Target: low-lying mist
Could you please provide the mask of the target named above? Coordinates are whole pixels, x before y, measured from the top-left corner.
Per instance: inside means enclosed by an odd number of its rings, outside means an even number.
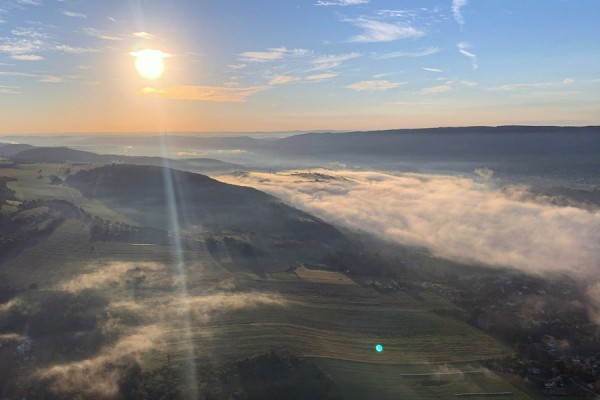
[[[485,177],[479,180],[470,178],[442,175],[410,174],[393,175],[376,172],[314,170],[309,173],[250,173],[233,177],[225,176],[219,179],[232,183],[251,186],[275,195],[297,207],[345,227],[365,231],[401,244],[427,247],[440,257],[495,266],[518,268],[531,273],[564,272],[576,272],[580,274],[595,274],[600,263],[600,211],[558,206],[532,198],[525,188],[495,189]]]
[[[265,307],[281,307],[286,305],[286,300],[276,294],[236,290],[230,281],[199,293],[183,294],[177,290],[177,281],[187,277],[175,274],[169,265],[155,262],[113,262],[100,265],[91,264],[80,274],[57,284],[55,288],[60,293],[68,292],[74,294],[95,290],[109,296],[110,300],[102,310],[98,325],[104,344],[98,351],[80,360],[48,365],[36,370],[35,378],[40,380],[54,393],[64,395],[82,394],[90,398],[115,398],[118,394],[120,380],[132,364],[138,362],[142,354],[148,351],[168,351],[172,341],[176,342],[184,329],[192,330],[186,335],[212,335],[212,331],[205,328],[213,318],[218,318],[228,313]],[[132,288],[130,284],[137,277],[158,285],[157,290],[148,291],[141,297],[132,296]],[[20,299],[0,305],[0,315],[17,307],[27,306]],[[18,336],[0,336],[0,341],[18,340]]]

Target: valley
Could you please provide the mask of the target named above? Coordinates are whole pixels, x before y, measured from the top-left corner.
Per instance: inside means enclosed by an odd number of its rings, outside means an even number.
[[[380,290],[394,279],[394,265],[386,265],[388,277],[372,276],[348,266],[327,266],[328,252],[336,245],[338,251],[352,252],[345,234],[326,235],[317,243],[295,225],[288,231],[279,231],[287,225],[269,225],[252,233],[215,223],[209,236],[203,229],[195,231],[197,224],[180,221],[183,230],[178,233],[167,229],[156,243],[147,235],[140,241],[123,233],[150,225],[157,231],[170,221],[163,213],[156,221],[165,202],[152,193],[142,193],[143,205],[130,197],[133,210],[124,208],[125,203],[105,200],[98,192],[87,196],[67,184],[79,176],[76,165],[56,164],[34,164],[2,169],[3,175],[16,180],[6,183],[16,194],[2,208],[3,220],[22,218],[40,231],[41,236],[14,253],[4,253],[1,272],[5,299],[0,320],[4,337],[0,354],[6,366],[24,337],[31,341],[29,356],[18,360],[20,373],[2,371],[4,395],[34,388],[19,382],[26,378],[30,383],[43,376],[56,390],[73,395],[63,385],[74,379],[103,380],[102,390],[91,383],[83,389],[86,395],[100,396],[114,394],[119,384],[111,368],[126,368],[132,356],[139,357],[145,370],[170,364],[186,365],[190,363],[217,365],[272,352],[310,358],[337,384],[344,387],[345,398],[359,398],[375,386],[379,398],[394,398],[417,390],[419,395],[450,398],[459,393],[511,391],[514,398],[531,398],[527,392],[485,368],[485,361],[514,356],[509,345],[466,323],[459,308],[434,291],[419,286]],[[45,319],[63,307],[73,311],[50,323]],[[68,183],[53,186],[46,177],[53,173]],[[306,221],[310,218],[290,208],[286,215]],[[92,236],[93,226],[103,226],[105,237]],[[141,207],[151,207],[150,219],[138,216]],[[54,221],[51,228],[44,232],[41,224],[50,226],[34,213]],[[374,254],[361,254],[362,260],[378,261]],[[378,354],[373,347],[381,342],[386,350]],[[55,204],[58,200],[71,204],[68,208]],[[280,245],[285,237],[289,245]]]

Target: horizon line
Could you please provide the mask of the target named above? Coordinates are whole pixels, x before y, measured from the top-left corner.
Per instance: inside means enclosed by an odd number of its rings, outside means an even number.
[[[532,128],[600,128],[600,124],[596,125],[536,125],[514,124],[503,124],[501,125],[482,125],[438,126],[403,128],[393,128],[368,130],[352,129],[325,129],[303,130],[284,130],[262,131],[170,131],[166,132],[162,131],[129,131],[91,132],[79,132],[75,131],[65,132],[22,132],[0,133],[0,137],[21,136],[102,136],[131,135],[140,136],[143,135],[154,135],[158,136],[171,135],[183,135],[187,136],[198,135],[233,135],[237,134],[256,135],[296,134],[319,133],[342,133],[365,132],[376,132],[418,130],[447,129],[491,128],[515,127]]]

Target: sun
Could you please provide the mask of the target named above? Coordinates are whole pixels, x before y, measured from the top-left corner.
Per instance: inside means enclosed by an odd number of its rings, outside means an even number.
[[[149,49],[145,49],[135,52],[131,52],[130,54],[135,57],[135,67],[139,74],[144,78],[152,80],[158,79],[163,75],[165,68],[165,64],[164,59],[170,55],[159,50]]]

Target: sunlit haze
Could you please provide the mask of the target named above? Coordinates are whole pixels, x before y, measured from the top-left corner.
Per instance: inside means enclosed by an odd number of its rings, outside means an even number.
[[[596,1],[488,1],[416,0],[250,1],[133,0],[79,1],[33,0],[4,0],[0,5],[0,133],[194,131],[264,131],[338,129],[343,130],[504,124],[583,125],[600,123],[600,59],[598,52],[600,3]],[[148,53],[152,48],[163,53]],[[137,54],[134,68],[132,54]]]

